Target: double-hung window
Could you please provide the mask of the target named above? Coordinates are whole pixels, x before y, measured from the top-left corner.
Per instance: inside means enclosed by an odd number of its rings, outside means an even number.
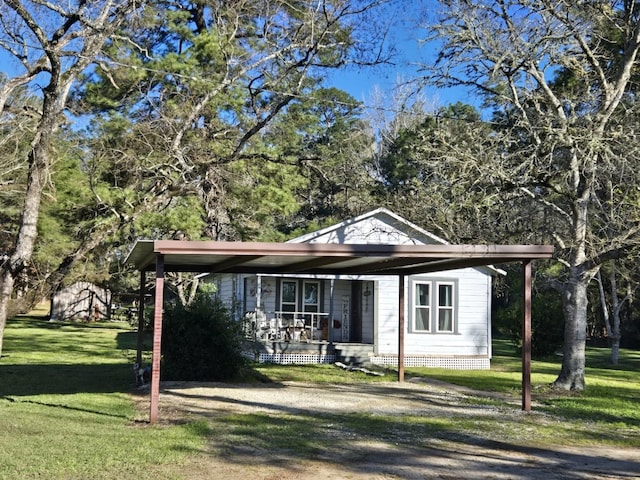
[[[411,283],[411,331],[418,333],[456,333],[456,314],[457,282],[453,280],[414,279]]]
[[[293,314],[297,309],[297,290],[298,281],[285,281],[287,280],[281,282],[281,287],[280,308],[282,312],[293,312],[290,314],[283,314],[283,318],[289,321],[293,320],[294,316]]]
[[[414,330],[420,332],[431,332],[431,282],[416,281],[413,285],[414,290],[413,301],[414,323]]]
[[[454,333],[454,284],[451,282],[436,282],[437,294],[437,314],[436,331],[441,332]]]
[[[319,290],[320,284],[316,281],[303,281],[303,312],[319,312]]]

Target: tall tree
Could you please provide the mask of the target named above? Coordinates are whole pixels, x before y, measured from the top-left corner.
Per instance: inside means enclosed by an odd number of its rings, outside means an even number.
[[[486,241],[479,232],[497,230],[493,225],[512,226],[512,220],[506,221],[497,215],[508,215],[509,211],[498,210],[494,211],[488,208],[495,205],[495,186],[485,184],[479,169],[495,149],[491,125],[481,120],[479,112],[471,106],[459,103],[438,109],[432,114],[423,113],[424,120],[415,125],[399,129],[381,142],[375,165],[378,182],[377,193],[381,201],[410,220],[425,227],[451,242],[460,243]],[[502,238],[506,235],[502,229]]]
[[[37,234],[37,226],[43,189],[48,180],[53,159],[52,145],[55,133],[65,120],[63,115],[71,87],[77,78],[96,58],[104,45],[119,26],[132,15],[139,2],[131,0],[106,0],[98,3],[80,0],[55,4],[45,0],[3,0],[0,4],[0,49],[11,58],[13,73],[7,72],[7,79],[0,87],[0,119],[10,115],[10,100],[17,90],[27,86],[36,90],[39,102],[34,112],[36,125],[27,156],[28,167],[23,206],[20,213],[19,229],[12,239],[5,259],[0,266],[0,356],[2,352],[2,341],[8,310],[16,279],[29,263]]]
[[[585,349],[587,318],[587,287],[603,262],[622,256],[639,242],[640,220],[637,194],[639,150],[634,141],[634,124],[623,114],[627,109],[634,110],[632,74],[637,65],[640,46],[640,10],[636,2],[614,0],[597,2],[497,0],[446,0],[437,23],[430,25],[433,40],[440,42],[438,60],[426,69],[427,78],[441,85],[470,87],[481,95],[487,107],[496,111],[494,133],[483,141],[492,155],[481,155],[478,160],[469,159],[469,166],[493,198],[509,199],[522,208],[520,227],[541,240],[553,241],[558,248],[556,259],[564,267],[560,275],[565,315],[564,351],[562,369],[554,384],[559,389],[583,389],[585,385]]]
[[[114,44],[111,52],[113,61],[104,63],[91,75],[77,97],[79,106],[90,105],[93,112],[104,120],[103,127],[120,130],[132,149],[123,149],[120,141],[108,146],[129,164],[144,149],[146,175],[164,171],[164,181],[199,194],[204,211],[207,238],[221,239],[255,238],[266,218],[291,214],[296,207],[295,190],[306,182],[300,175],[299,164],[309,156],[308,145],[292,139],[291,135],[304,136],[308,125],[304,116],[289,114],[295,110],[308,110],[323,97],[317,92],[327,71],[352,63],[367,65],[386,61],[384,16],[377,13],[388,1],[366,0],[195,2],[177,0],[157,2],[157,9],[144,26],[127,35],[136,39],[136,44],[124,43]],[[285,114],[293,122],[287,132],[275,123]],[[247,198],[251,207],[245,207],[239,197]]]
[[[357,215],[368,209],[373,202],[369,197],[372,181],[369,162],[372,152],[373,138],[370,130],[362,117],[362,105],[347,93],[334,88],[318,90],[311,96],[291,106],[274,127],[273,133],[280,136],[291,152],[300,152],[295,155],[300,172],[307,181],[296,191],[299,210],[295,216],[290,218],[288,228],[295,228],[319,221],[342,219]]]
[[[0,231],[0,254],[4,257],[8,254],[18,229],[20,212],[20,206],[23,202],[24,187],[26,179],[27,166],[26,155],[35,130],[34,107],[37,103],[37,99],[32,99],[25,88],[17,88],[7,99],[5,108],[8,114],[0,116],[0,223],[3,227]],[[0,89],[4,85],[7,79],[4,75],[0,73]]]

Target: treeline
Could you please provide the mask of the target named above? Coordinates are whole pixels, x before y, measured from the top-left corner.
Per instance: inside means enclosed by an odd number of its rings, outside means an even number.
[[[554,386],[564,389],[583,389],[586,338],[608,338],[614,363],[623,337],[632,342],[639,322],[633,298],[638,284],[636,256],[640,230],[637,55],[640,48],[640,23],[634,2],[560,2],[446,1],[436,17],[413,15],[431,49],[411,84],[366,105],[326,83],[328,73],[351,66],[382,68],[400,60],[394,53],[388,27],[403,11],[403,2],[358,0],[215,2],[174,0],[154,2],[111,0],[90,8],[83,2],[57,6],[39,0],[3,2],[0,49],[14,60],[0,82],[0,215],[3,227],[0,236],[0,340],[10,303],[23,306],[80,277],[120,292],[135,289],[135,280],[120,262],[136,238],[153,238],[280,241],[383,205],[453,243],[549,243],[557,246],[554,262],[536,264],[536,288],[543,299],[535,316],[556,327],[562,318],[563,368]],[[474,104],[430,105],[419,92],[421,87],[465,87]],[[507,311],[517,311],[516,285],[498,301]],[[177,292],[187,299],[191,278],[175,278]]]

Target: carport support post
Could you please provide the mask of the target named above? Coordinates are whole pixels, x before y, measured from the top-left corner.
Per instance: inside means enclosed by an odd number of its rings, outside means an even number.
[[[405,287],[404,275],[399,275],[398,308],[398,319],[399,317],[398,326],[398,382],[404,382],[404,345],[405,311],[404,293]]]
[[[138,301],[138,318],[137,341],[137,345],[136,362],[139,368],[143,368],[142,365],[143,336],[144,332],[144,302],[145,294],[146,272],[142,269],[140,273],[139,296]],[[137,377],[137,371],[136,373],[136,379]]]
[[[522,410],[528,412],[531,410],[531,291],[532,287],[531,272],[531,261],[523,261],[523,308],[522,331]]]
[[[159,254],[156,259],[155,297],[154,308],[153,352],[150,400],[150,411],[149,422],[153,424],[158,422],[158,408],[159,398],[160,376],[161,342],[162,330],[163,307],[164,285],[164,255]]]
[[[327,321],[327,340],[331,346],[333,343],[333,332],[334,322],[333,318],[334,314],[334,296],[335,282],[332,277],[330,280],[330,294],[329,311],[329,315]]]

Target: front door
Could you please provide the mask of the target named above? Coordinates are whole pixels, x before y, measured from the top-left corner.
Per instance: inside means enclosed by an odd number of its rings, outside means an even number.
[[[362,303],[363,281],[351,281],[351,310],[350,315],[351,325],[349,338],[349,342],[356,343],[362,343]]]

